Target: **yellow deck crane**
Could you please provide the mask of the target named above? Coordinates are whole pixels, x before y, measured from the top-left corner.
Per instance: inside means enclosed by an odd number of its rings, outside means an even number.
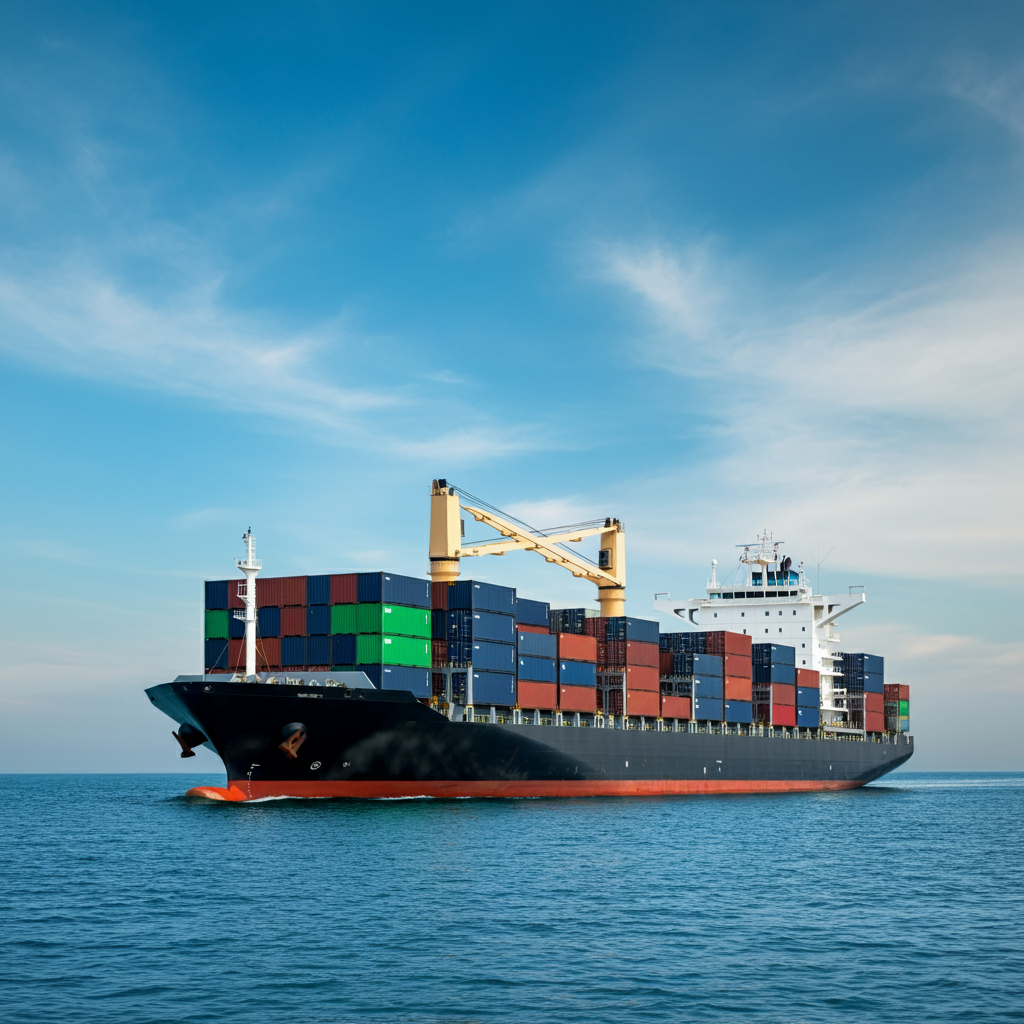
[[[560,565],[579,577],[597,584],[601,616],[625,616],[625,543],[624,526],[618,519],[610,518],[551,531],[538,531],[520,522],[513,521],[506,515],[450,485],[444,478],[432,481],[429,554],[431,579],[435,582],[453,582],[460,574],[460,558],[482,555],[503,555],[512,550],[536,551],[549,562]],[[463,523],[460,508],[470,513],[475,519],[500,533],[503,539],[465,547]],[[597,564],[565,549],[561,544],[578,542],[600,534],[600,550]]]

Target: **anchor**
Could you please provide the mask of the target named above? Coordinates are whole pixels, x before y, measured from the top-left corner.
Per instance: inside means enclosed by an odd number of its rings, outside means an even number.
[[[177,732],[171,732],[182,748],[181,758],[196,756],[192,748],[207,742],[207,737],[199,730],[188,723],[183,723]]]
[[[294,722],[287,725],[281,730],[286,739],[277,746],[289,759],[297,758],[297,752],[307,737],[306,726],[302,723]]]

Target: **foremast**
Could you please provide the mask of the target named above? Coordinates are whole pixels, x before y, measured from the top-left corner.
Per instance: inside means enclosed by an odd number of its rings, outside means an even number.
[[[242,538],[246,546],[246,556],[244,560],[236,558],[236,566],[245,576],[245,580],[238,582],[238,596],[244,603],[244,610],[235,610],[234,617],[245,622],[246,680],[256,675],[256,624],[257,620],[256,577],[262,566],[262,562],[254,557],[254,542],[250,526]]]

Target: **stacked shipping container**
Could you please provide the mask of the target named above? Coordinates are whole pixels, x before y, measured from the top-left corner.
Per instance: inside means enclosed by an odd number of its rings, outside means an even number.
[[[699,721],[747,724],[751,721],[751,640],[749,636],[723,631],[661,634],[659,638],[662,703],[662,717],[691,718]],[[683,700],[692,699],[692,706],[688,709]]]
[[[660,716],[658,626],[656,622],[628,616],[616,617],[589,617],[584,620],[583,629],[595,642],[596,666],[598,686],[596,694],[598,708],[610,714],[656,718]]]

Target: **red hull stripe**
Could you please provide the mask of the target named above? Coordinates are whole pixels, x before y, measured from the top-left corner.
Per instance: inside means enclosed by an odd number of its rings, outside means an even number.
[[[259,781],[235,780],[225,789],[218,787],[198,787],[188,791],[189,795],[232,801],[273,797],[323,798],[327,797],[372,798],[399,798],[422,797],[445,798],[505,798],[634,796],[802,792],[859,788],[860,782],[828,780],[738,780],[728,781],[694,780],[476,781]]]

